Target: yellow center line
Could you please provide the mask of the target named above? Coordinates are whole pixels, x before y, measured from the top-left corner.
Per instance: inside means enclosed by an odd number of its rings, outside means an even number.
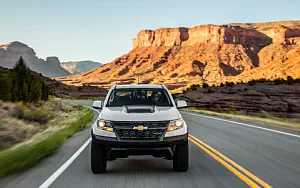
[[[261,185],[266,188],[271,188],[271,186],[247,170],[238,164],[221,153],[216,150],[199,139],[192,135],[188,135],[192,138],[199,143],[212,151],[216,154],[220,156],[223,159],[229,163],[233,166],[241,171],[249,177],[253,179],[255,181]]]
[[[207,153],[217,161],[220,163],[233,173],[244,182],[252,188],[260,188],[260,186],[259,186],[251,180],[237,170],[233,167],[227,163],[222,159],[203,146],[198,143],[198,142],[194,140],[190,137],[189,136],[189,141],[193,142],[193,143],[199,147]]]

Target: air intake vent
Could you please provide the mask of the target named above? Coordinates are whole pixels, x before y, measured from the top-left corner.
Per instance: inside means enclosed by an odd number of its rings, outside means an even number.
[[[129,113],[154,113],[155,109],[155,106],[125,106],[126,112]]]

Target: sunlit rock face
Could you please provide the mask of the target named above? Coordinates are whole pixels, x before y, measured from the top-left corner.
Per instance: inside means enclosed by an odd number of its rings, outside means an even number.
[[[192,84],[201,84],[205,82],[211,85],[227,82],[248,81],[252,79],[268,78],[267,79],[285,78],[290,75],[296,78],[300,78],[300,31],[300,21],[294,21],[292,22],[285,22],[232,24],[217,26],[219,25],[203,25],[192,28],[162,28],[155,30],[141,30],[133,41],[133,49],[125,55],[117,58],[113,61],[93,70],[76,75],[60,78],[57,79],[70,85],[83,85],[87,84],[105,87],[109,87],[114,84],[125,84],[141,82],[146,83],[161,84],[165,84],[174,92],[181,91]]]

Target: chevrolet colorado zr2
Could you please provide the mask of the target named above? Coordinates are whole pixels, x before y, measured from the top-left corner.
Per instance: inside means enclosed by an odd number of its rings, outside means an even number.
[[[172,96],[168,90],[164,85],[152,85],[142,84],[140,85],[115,85],[109,91],[104,101],[93,101],[93,109],[102,109],[97,120],[93,125],[91,132],[92,139],[91,148],[91,169],[93,173],[102,173],[106,172],[107,161],[115,160],[118,158],[125,158],[131,155],[151,155],[155,157],[161,157],[169,160],[173,160],[173,171],[184,172],[188,171],[189,161],[188,136],[188,129],[186,124],[178,110],[180,108],[186,107],[187,103],[182,100],[174,101]]]

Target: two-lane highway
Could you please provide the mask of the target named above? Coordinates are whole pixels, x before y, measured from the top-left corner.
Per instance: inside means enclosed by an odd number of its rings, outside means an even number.
[[[89,133],[88,129],[77,134],[68,141],[54,156],[50,157],[32,169],[21,174],[0,181],[0,188],[15,187],[41,187],[45,186],[61,188],[66,187],[135,187],[233,187],[300,187],[300,138],[297,134],[293,133],[277,131],[276,129],[266,129],[241,123],[237,123],[217,118],[212,118],[197,114],[182,111],[182,114],[189,127],[190,137],[190,167],[187,173],[177,173],[172,171],[172,161],[145,156],[145,157],[136,156],[124,159],[108,162],[108,168],[107,173],[95,175],[90,170],[90,154]],[[88,106],[92,105],[90,101],[79,101],[78,103]],[[57,164],[52,164],[57,160]]]

